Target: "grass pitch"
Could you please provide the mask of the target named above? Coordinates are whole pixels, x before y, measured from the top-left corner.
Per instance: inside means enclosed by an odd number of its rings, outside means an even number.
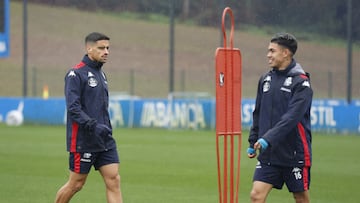
[[[216,158],[215,147],[215,133],[211,131],[172,131],[161,129],[115,129],[114,134],[118,144],[121,161],[122,190],[125,203],[214,203],[218,202]],[[65,126],[33,126],[11,127],[0,125],[0,203],[32,203],[53,202],[56,191],[67,180],[68,174],[67,152],[65,150]],[[360,136],[338,136],[315,133],[313,137],[313,160],[311,189],[310,191],[312,203],[360,202],[360,195],[357,191],[360,178],[360,165],[358,158]],[[100,175],[94,169],[90,174],[85,187],[73,198],[72,202],[91,203],[106,202],[104,186]],[[251,178],[256,161],[247,159],[245,152],[247,145],[246,139],[248,134],[244,131],[241,170],[240,202],[249,202],[249,193],[251,186]],[[285,203],[293,201],[285,186],[281,191],[273,190],[269,197],[268,202]]]

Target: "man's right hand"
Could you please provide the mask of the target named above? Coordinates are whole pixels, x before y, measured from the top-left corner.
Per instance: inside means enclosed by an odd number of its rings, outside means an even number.
[[[95,133],[96,135],[101,136],[105,136],[112,135],[112,131],[109,127],[104,124],[97,124],[96,126]]]
[[[85,124],[84,128],[89,132],[93,132],[94,131],[97,124],[97,121],[95,119],[92,119],[88,120]]]
[[[250,147],[247,149],[247,154],[249,158],[255,158],[257,154],[255,149]]]

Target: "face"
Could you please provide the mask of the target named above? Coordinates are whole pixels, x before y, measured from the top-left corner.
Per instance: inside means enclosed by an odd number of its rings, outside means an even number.
[[[290,51],[287,49],[276,43],[270,43],[268,47],[267,57],[268,59],[268,63],[271,68],[275,68],[280,70],[284,69],[288,66],[291,61]]]
[[[106,63],[109,53],[109,40],[100,40],[93,43],[89,43],[86,45],[87,53],[90,59],[94,61],[105,63]]]

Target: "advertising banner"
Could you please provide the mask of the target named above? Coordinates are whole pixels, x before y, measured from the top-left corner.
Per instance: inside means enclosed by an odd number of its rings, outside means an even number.
[[[10,32],[10,15],[9,0],[0,0],[0,58],[4,57],[8,57],[10,54],[9,34]]]
[[[150,127],[174,129],[215,129],[215,99],[178,99],[170,101],[167,99],[110,99],[109,110],[113,127]],[[349,104],[344,100],[332,99],[320,99],[313,101],[311,111],[311,122],[313,130],[332,133],[360,133],[360,100],[356,100]],[[23,117],[23,122],[37,124],[64,125],[66,121],[66,111],[64,98],[51,98],[47,99],[35,98],[0,98],[0,121],[5,123],[7,119],[11,113],[16,112]],[[255,105],[255,99],[243,99],[241,108],[242,118],[242,129],[250,129],[252,122],[252,115]]]

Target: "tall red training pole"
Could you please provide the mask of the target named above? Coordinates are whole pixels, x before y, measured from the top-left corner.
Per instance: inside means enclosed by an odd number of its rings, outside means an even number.
[[[222,29],[224,41],[224,47],[217,48],[215,56],[216,64],[216,146],[217,156],[218,178],[219,202],[222,203],[238,203],[238,196],[240,180],[240,163],[241,141],[241,68],[241,54],[239,49],[233,47],[234,19],[231,8],[228,7],[224,9],[222,17]],[[230,43],[230,47],[227,47],[226,31],[225,24],[225,19],[227,12],[229,15],[231,20]],[[223,150],[221,154],[221,149]]]

